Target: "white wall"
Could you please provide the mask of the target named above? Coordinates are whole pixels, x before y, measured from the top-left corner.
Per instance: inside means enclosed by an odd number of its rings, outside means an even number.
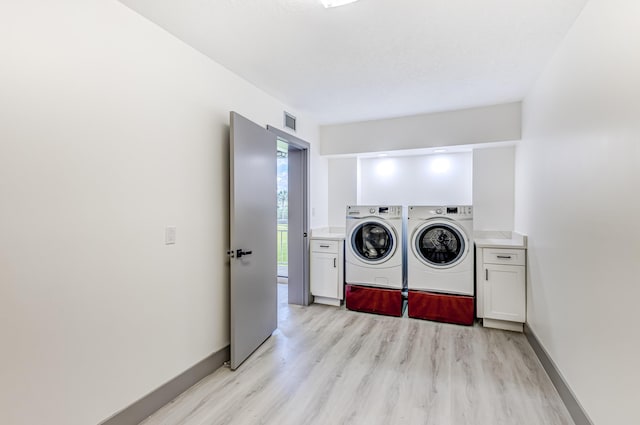
[[[328,208],[329,202],[329,194],[330,190],[328,184],[328,174],[329,172],[328,159],[320,156],[316,137],[312,138],[308,136],[307,141],[312,140],[316,141],[311,148],[311,185],[310,189],[311,193],[311,214],[310,229],[325,227],[329,225],[329,212]]]
[[[357,199],[358,164],[359,160],[355,157],[349,158],[330,158],[328,161],[328,171],[329,193],[328,205],[329,217],[329,226],[336,227],[345,227],[346,213],[346,205],[355,205],[358,203]]]
[[[320,127],[321,153],[325,155],[348,154],[462,145],[481,143],[519,140],[521,136],[521,103],[513,103],[461,110],[344,124],[324,126]]]
[[[529,235],[528,322],[595,424],[639,425],[640,340],[638,328],[638,301],[640,297],[640,154],[640,24],[640,2],[633,0],[590,0],[545,71],[524,101],[523,139],[516,153],[516,229]]]
[[[366,205],[469,205],[472,201],[472,153],[467,151],[462,153],[372,158],[362,158],[360,175],[361,185],[361,197],[358,203]]]
[[[511,147],[479,149],[473,149],[473,194],[474,216],[474,230],[512,231],[514,219],[514,189],[515,147]]]
[[[474,229],[479,230],[512,231],[514,219],[514,188],[515,146],[488,148],[475,148],[472,153],[441,155],[424,155],[375,158],[329,158],[329,222],[331,226],[344,226],[345,206],[351,204],[397,204],[406,205],[429,204],[474,204]],[[445,173],[439,174],[430,172],[430,162],[438,158],[449,158],[453,167]],[[386,162],[394,165],[395,172],[388,176],[378,175],[377,166]]]
[[[326,226],[326,163],[316,153],[317,127],[305,114],[286,106],[226,70],[114,0],[44,1],[2,2],[0,14],[0,246],[0,424],[95,425],[229,343],[228,247],[228,112],[233,109],[261,124],[280,125],[283,108],[296,113],[301,127],[297,135],[313,144],[312,206],[317,209],[312,226]],[[177,245],[164,246],[164,226],[177,225]]]

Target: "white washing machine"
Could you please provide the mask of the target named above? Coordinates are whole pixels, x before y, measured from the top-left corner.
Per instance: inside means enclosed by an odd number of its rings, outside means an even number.
[[[474,295],[473,219],[472,206],[408,206],[408,212],[407,233],[409,246],[407,250],[407,285],[409,290],[433,292],[438,293],[470,296]]]
[[[403,215],[402,206],[348,206],[346,220],[345,263],[345,283],[353,285],[361,285],[393,289],[403,289]]]

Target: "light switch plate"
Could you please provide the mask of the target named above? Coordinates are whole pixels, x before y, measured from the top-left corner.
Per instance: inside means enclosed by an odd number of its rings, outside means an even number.
[[[175,244],[176,242],[176,227],[174,226],[167,226],[165,229],[165,244],[168,245]]]

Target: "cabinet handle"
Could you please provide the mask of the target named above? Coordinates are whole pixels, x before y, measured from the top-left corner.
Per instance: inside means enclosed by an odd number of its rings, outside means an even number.
[[[331,246],[329,245],[322,245],[321,243],[320,247],[323,248],[328,248]]]
[[[509,255],[497,255],[497,258],[502,259],[510,259],[513,258]]]
[[[488,280],[488,269],[485,269],[485,280],[489,281]]]
[[[337,266],[337,259],[335,258],[334,257],[333,262],[334,268],[338,267]]]

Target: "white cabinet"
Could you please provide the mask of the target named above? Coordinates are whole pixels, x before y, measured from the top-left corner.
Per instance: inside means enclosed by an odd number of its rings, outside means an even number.
[[[344,289],[344,241],[340,239],[315,239],[311,238],[311,244],[310,267],[310,285],[311,293],[314,297],[314,302],[323,304],[338,305],[344,297],[343,293]]]
[[[526,249],[492,248],[479,248],[477,252],[477,265],[478,317],[483,318],[483,326],[518,331],[522,331],[526,316]]]
[[[485,264],[486,279],[484,283],[485,292],[484,307],[484,317],[487,318],[519,322],[523,323],[525,320],[525,295],[526,291],[524,270],[524,266],[517,266],[490,264]]]

